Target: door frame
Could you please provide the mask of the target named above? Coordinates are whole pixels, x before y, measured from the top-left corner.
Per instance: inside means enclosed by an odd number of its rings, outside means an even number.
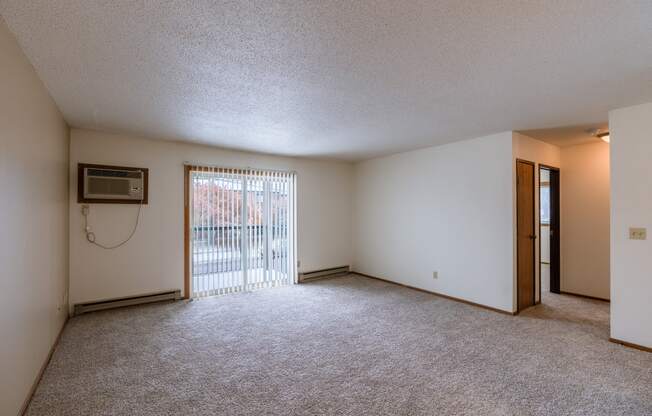
[[[292,263],[288,263],[288,271],[289,281],[292,285],[298,283],[298,184],[296,171],[289,171],[241,168],[229,168],[223,167],[220,169],[227,169],[233,173],[246,174],[253,171],[260,172],[281,172],[288,175],[288,186],[292,191],[288,201],[288,213],[289,217],[288,228],[288,240],[292,242],[286,245],[293,251],[288,251],[288,256],[291,256]],[[191,277],[192,273],[191,252],[192,254],[191,219],[190,207],[192,192],[192,172],[197,172],[201,171],[202,165],[184,163],[184,235],[184,294],[183,299],[192,299]],[[244,180],[243,205],[246,204],[246,184],[247,180]],[[246,286],[246,268],[243,268],[243,272]],[[246,221],[246,216],[242,215],[243,220]],[[266,251],[270,250],[267,245]],[[243,221],[243,228],[245,225]]]
[[[551,219],[550,228],[551,233],[550,244],[550,293],[561,293],[561,247],[560,243],[561,231],[561,214],[560,205],[561,183],[561,173],[560,168],[543,164],[539,164],[539,178],[541,170],[547,170],[551,172],[556,172],[557,177],[556,186],[553,186],[552,176],[549,182],[550,198],[550,215]],[[556,241],[555,247],[558,252],[556,255],[555,270],[554,274],[557,291],[553,291],[553,256],[552,251],[553,245],[553,237]],[[539,238],[539,303],[541,303],[542,294],[541,289],[541,239]],[[541,216],[539,207],[539,236],[541,236]],[[538,188],[539,196],[539,204],[540,202],[540,189],[541,181],[539,180]],[[555,222],[553,225],[553,211],[554,215]],[[552,233],[554,227],[555,232]]]
[[[531,165],[533,169],[532,182],[532,205],[533,209],[532,216],[532,228],[535,233],[536,231],[536,200],[536,194],[538,187],[536,184],[537,177],[536,163],[532,161],[516,158],[515,171],[516,191],[515,195],[516,203],[516,309],[516,313],[520,313],[522,309],[520,307],[520,295],[518,274],[519,268],[519,255],[518,240],[519,236],[518,223],[519,206],[518,201],[518,189],[519,185],[518,178],[518,164],[521,163]],[[532,256],[533,260],[532,271],[532,306],[536,305],[536,253],[537,243],[535,239],[532,249]]]
[[[190,254],[191,250],[190,227],[190,172],[194,170],[192,165],[184,165],[184,241],[184,295],[183,299],[191,299],[190,286]]]

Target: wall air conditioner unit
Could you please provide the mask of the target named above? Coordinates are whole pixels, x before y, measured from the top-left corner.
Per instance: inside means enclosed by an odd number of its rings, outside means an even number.
[[[140,168],[83,164],[78,164],[78,202],[83,203],[126,203],[147,204],[148,184],[148,170],[144,168]]]

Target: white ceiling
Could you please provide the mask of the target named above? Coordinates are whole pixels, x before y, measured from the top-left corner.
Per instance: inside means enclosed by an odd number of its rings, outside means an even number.
[[[609,109],[652,101],[652,1],[574,0],[523,1],[519,0],[329,1],[174,1],[0,0],[0,11],[71,125],[272,153],[356,160],[508,130],[546,129],[561,126],[604,124]]]

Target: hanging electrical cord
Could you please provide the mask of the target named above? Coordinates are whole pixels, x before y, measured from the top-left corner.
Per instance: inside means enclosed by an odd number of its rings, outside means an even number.
[[[138,208],[136,220],[135,224],[129,236],[123,241],[115,245],[110,246],[104,245],[96,241],[96,237],[95,233],[91,231],[91,228],[88,224],[88,218],[90,207],[87,205],[82,206],[82,214],[84,217],[84,227],[86,238],[88,242],[97,246],[103,249],[110,250],[118,248],[127,243],[134,235],[137,229],[139,224],[139,220],[143,203],[143,199],[141,199]]]

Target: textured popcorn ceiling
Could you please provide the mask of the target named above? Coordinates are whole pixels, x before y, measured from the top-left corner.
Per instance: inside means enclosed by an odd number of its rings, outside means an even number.
[[[290,155],[361,159],[508,130],[528,130],[605,123],[609,109],[652,101],[652,1],[553,0],[545,1],[382,1],[162,1],[0,0],[1,13],[72,126],[213,144],[226,147]]]
[[[545,141],[554,145],[561,146],[570,146],[574,145],[602,141],[597,136],[598,133],[603,133],[609,131],[608,123],[594,123],[590,124],[541,129],[523,130],[518,132],[520,133],[539,140]]]

